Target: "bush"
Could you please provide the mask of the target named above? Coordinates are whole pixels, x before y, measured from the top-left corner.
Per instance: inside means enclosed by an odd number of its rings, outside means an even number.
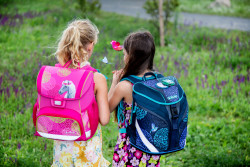
[[[79,4],[78,8],[82,11],[85,16],[89,13],[99,13],[101,6],[101,2],[100,4],[99,0],[90,0],[92,1],[86,0],[77,0],[78,2],[78,6]]]

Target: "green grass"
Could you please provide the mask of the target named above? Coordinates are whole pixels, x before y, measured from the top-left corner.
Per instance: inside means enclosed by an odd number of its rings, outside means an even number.
[[[218,15],[229,16],[239,17],[250,18],[250,1],[248,0],[231,0],[231,7],[229,8],[225,7],[209,8],[209,5],[216,0],[201,0],[203,1],[197,0],[179,0],[180,5],[179,8],[180,11],[187,12],[195,13],[208,14]]]
[[[250,92],[249,80],[250,74],[250,36],[249,32],[227,31],[178,25],[177,31],[170,25],[166,38],[169,46],[161,48],[157,46],[154,67],[165,75],[175,75],[186,92],[190,108],[188,126],[187,147],[182,151],[162,156],[160,166],[249,166],[250,140],[249,132]],[[22,22],[17,20],[16,26],[10,26],[11,21],[0,27],[0,129],[0,166],[50,166],[52,162],[52,153],[53,141],[33,136],[35,130],[32,123],[32,107],[36,98],[36,77],[41,65],[54,65],[56,61],[53,55],[57,40],[69,21],[75,18],[81,18],[82,14],[74,8],[74,1],[45,1],[17,1],[10,3],[5,11],[10,18],[17,14],[23,14],[30,11],[38,15],[32,18],[23,18]],[[92,65],[108,77],[108,84],[110,85],[112,75],[111,71],[122,67],[122,53],[111,50],[110,41],[115,40],[122,42],[128,33],[140,29],[148,29],[154,36],[157,44],[159,44],[158,32],[149,22],[136,18],[102,12],[98,16],[89,15],[89,19],[95,23],[100,31],[99,41],[95,48],[91,60]],[[110,123],[103,128],[103,147],[104,157],[111,162],[118,131],[112,116]],[[101,59],[105,56],[114,64],[108,65],[101,63]]]

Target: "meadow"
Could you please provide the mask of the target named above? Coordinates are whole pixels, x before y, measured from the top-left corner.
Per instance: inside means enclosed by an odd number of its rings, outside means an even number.
[[[188,125],[187,145],[183,151],[165,155],[161,159],[161,166],[185,166],[190,167],[211,166],[250,166],[250,160],[250,122],[249,118],[250,104],[250,32],[231,31],[215,29],[202,28],[198,26],[184,25],[169,25],[166,37],[167,46],[159,48],[158,30],[148,21],[101,11],[98,15],[87,14],[88,18],[98,26],[100,33],[99,40],[95,47],[90,63],[108,77],[107,81],[109,86],[112,79],[111,71],[122,67],[123,54],[113,50],[110,44],[111,39],[122,43],[128,33],[142,29],[148,30],[154,35],[157,47],[154,64],[155,69],[166,76],[170,75],[176,77],[186,93],[190,107]],[[69,21],[76,18],[83,18],[83,14],[77,9],[77,3],[71,0],[57,1],[42,0],[26,1],[16,0],[16,1],[0,8],[0,140],[0,166],[10,167],[15,166],[22,167],[51,166],[53,157],[53,140],[33,136],[35,130],[32,119],[32,108],[37,96],[36,89],[36,78],[41,65],[53,65],[57,62],[54,55],[59,37]],[[112,162],[113,151],[117,138],[117,124],[112,116],[109,124],[103,128],[103,147],[104,157]],[[105,55],[111,64],[101,63]]]
[[[197,0],[179,0],[179,10],[185,12],[197,13],[206,14],[219,15],[237,17],[250,18],[250,10],[249,5],[250,7],[250,1],[246,0],[230,0],[231,4],[231,7],[223,7],[225,6],[211,8],[209,7],[211,3],[215,1],[216,0],[201,0],[203,1]]]

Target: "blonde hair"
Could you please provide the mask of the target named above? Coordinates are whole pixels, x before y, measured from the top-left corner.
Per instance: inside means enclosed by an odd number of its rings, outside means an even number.
[[[55,53],[60,64],[63,65],[67,63],[68,61],[72,60],[71,66],[74,68],[79,67],[79,64],[83,64],[82,63],[86,64],[88,61],[88,53],[86,49],[87,44],[93,43],[96,44],[98,39],[99,30],[97,28],[90,20],[86,19],[80,19],[78,20],[74,20],[73,22],[69,23],[67,27],[63,32],[58,44],[58,47],[56,53]]]

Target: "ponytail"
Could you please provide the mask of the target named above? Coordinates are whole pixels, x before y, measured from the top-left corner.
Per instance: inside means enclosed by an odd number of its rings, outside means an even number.
[[[79,67],[79,64],[86,64],[88,61],[89,56],[87,51],[86,50],[86,46],[92,42],[96,43],[98,38],[98,34],[99,32],[96,26],[92,24],[89,20],[76,20],[69,24],[67,28],[64,30],[62,35],[58,44],[58,47],[56,52],[57,58],[59,62],[62,66],[68,62],[68,61],[72,60],[72,65],[71,63],[72,68],[76,68]]]

